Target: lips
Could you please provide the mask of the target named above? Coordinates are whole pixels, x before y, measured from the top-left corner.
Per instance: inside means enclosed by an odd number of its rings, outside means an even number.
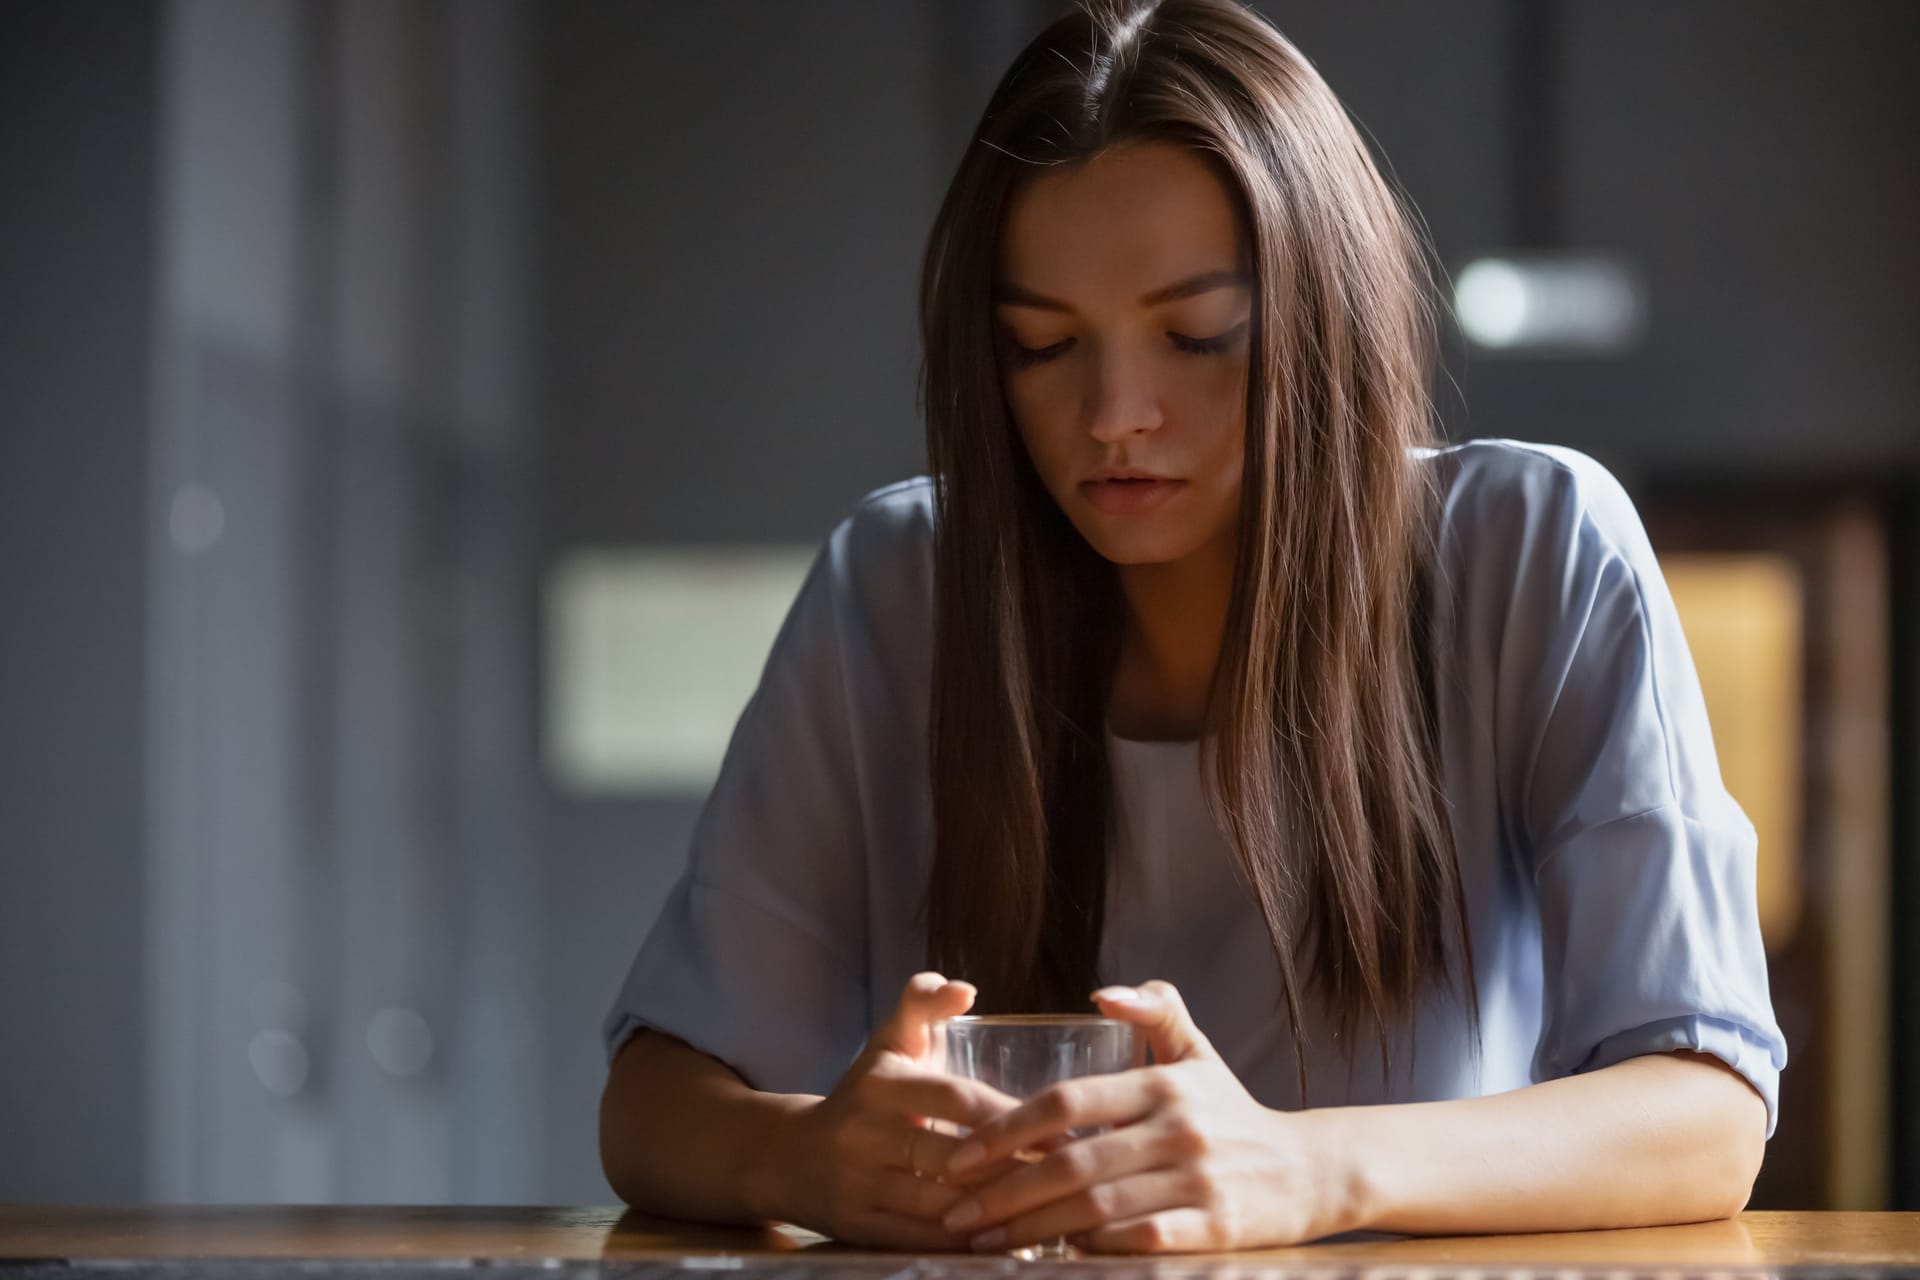
[[[1171,498],[1185,483],[1179,480],[1147,476],[1143,473],[1114,472],[1107,476],[1084,482],[1078,488],[1092,506],[1106,514],[1121,515],[1141,514],[1158,507]]]

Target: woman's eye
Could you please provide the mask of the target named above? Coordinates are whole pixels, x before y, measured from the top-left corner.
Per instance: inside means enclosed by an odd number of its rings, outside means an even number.
[[[1194,337],[1170,331],[1167,336],[1177,350],[1192,354],[1224,354],[1233,349],[1249,326],[1246,320],[1223,332],[1209,337]],[[1009,337],[1007,345],[1009,362],[1016,368],[1025,368],[1049,362],[1073,348],[1076,339],[1067,338],[1047,346],[1038,348],[1028,347]]]
[[[1016,342],[1009,342],[1011,360],[1015,366],[1023,368],[1046,362],[1061,354],[1071,346],[1073,340],[1068,338],[1042,348],[1030,348]]]
[[[1176,349],[1193,354],[1224,354],[1232,348],[1238,338],[1247,329],[1247,322],[1243,321],[1225,332],[1210,337],[1196,338],[1169,331],[1168,336]]]

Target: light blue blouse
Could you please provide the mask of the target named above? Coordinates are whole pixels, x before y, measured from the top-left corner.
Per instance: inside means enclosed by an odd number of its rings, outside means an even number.
[[[1591,458],[1563,449],[1485,440],[1423,454],[1442,488],[1436,646],[1442,762],[1467,904],[1480,1014],[1476,1043],[1459,994],[1436,989],[1390,1037],[1391,1072],[1383,1078],[1376,1046],[1348,1056],[1307,1011],[1308,1096],[1302,1099],[1268,937],[1202,797],[1198,743],[1110,740],[1117,822],[1101,967],[1103,981],[1170,980],[1249,1092],[1269,1107],[1447,1099],[1494,1093],[1656,1052],[1688,1048],[1721,1057],[1765,1097],[1771,1136],[1786,1048],[1771,1007],[1755,899],[1755,831],[1722,784],[1699,686],[1673,604],[1632,504],[1615,480]],[[609,1059],[638,1026],[654,1026],[728,1063],[759,1089],[826,1093],[924,961],[924,932],[916,920],[933,850],[927,744],[931,643],[932,487],[924,477],[875,491],[829,536],[780,632],[693,835],[690,863],[641,948],[602,1032]]]

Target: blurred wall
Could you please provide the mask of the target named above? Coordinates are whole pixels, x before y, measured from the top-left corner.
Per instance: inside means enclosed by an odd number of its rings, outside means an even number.
[[[533,507],[537,486],[528,409],[525,8],[505,0],[389,4],[386,0],[172,0],[164,14],[151,495],[165,522],[150,559],[148,897],[147,1195],[181,1201],[520,1202],[539,1198],[539,843],[532,727]]]
[[[1481,251],[1551,245],[1624,251],[1651,281],[1651,324],[1643,345],[1616,359],[1539,359],[1448,352],[1458,393],[1442,395],[1451,435],[1544,438],[1593,452],[1630,476],[1695,472],[1754,477],[1869,476],[1920,465],[1920,290],[1920,167],[1911,162],[1920,98],[1909,68],[1920,43],[1920,11],[1910,5],[1808,5],[1795,0],[1686,0],[1640,4],[1483,0],[1350,6],[1316,0],[1269,0],[1259,6],[1307,53],[1370,132],[1424,215],[1448,268]]]
[[[130,1200],[142,1193],[144,999],[141,985],[144,769],[143,716],[148,355],[151,292],[156,12],[149,4],[27,0],[0,6],[0,1124],[0,1199]]]

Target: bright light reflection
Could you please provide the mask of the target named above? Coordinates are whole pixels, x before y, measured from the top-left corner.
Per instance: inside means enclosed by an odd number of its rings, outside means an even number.
[[[1455,283],[1455,312],[1463,334],[1479,348],[1498,351],[1574,354],[1614,354],[1629,348],[1638,340],[1646,325],[1646,292],[1637,272],[1622,258],[1598,253],[1535,253],[1506,257],[1486,257],[1470,262],[1458,272]]]
[[[1524,332],[1528,315],[1527,283],[1525,276],[1510,263],[1494,258],[1473,263],[1460,273],[1456,286],[1456,305],[1462,328],[1472,340],[1484,346],[1503,348],[1512,344]]]

